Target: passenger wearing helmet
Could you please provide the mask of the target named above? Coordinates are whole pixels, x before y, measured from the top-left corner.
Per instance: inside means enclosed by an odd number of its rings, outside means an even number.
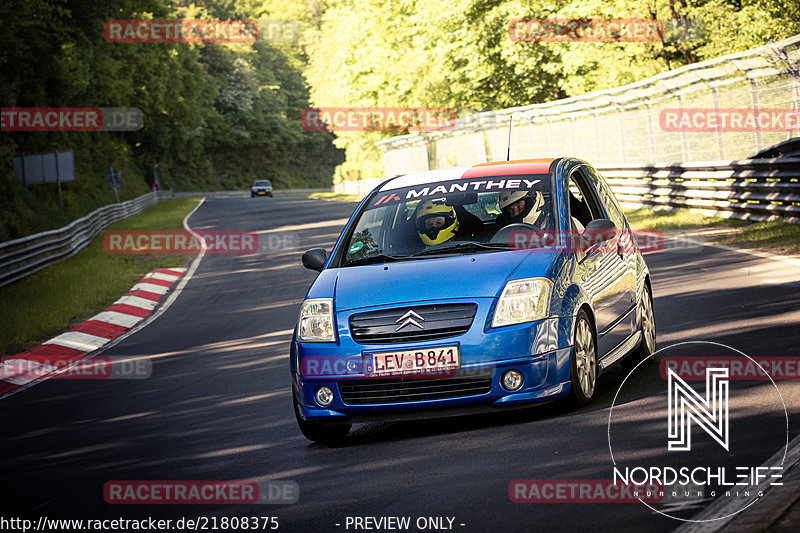
[[[456,236],[459,230],[459,224],[455,209],[453,207],[446,204],[444,199],[428,200],[421,203],[416,211],[416,228],[421,241],[426,245],[430,246],[446,242]]]
[[[546,211],[544,198],[541,192],[537,191],[530,193],[523,191],[514,191],[512,192],[500,192],[498,199],[498,203],[501,213],[494,222],[493,228],[495,232],[510,224],[519,223],[524,223],[534,226],[538,229],[547,229],[548,215]]]

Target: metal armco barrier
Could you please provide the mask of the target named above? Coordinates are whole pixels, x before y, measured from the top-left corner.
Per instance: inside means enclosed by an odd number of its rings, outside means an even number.
[[[783,158],[779,159],[758,159],[735,161],[694,162],[679,164],[611,165],[597,166],[598,170],[608,182],[622,206],[628,209],[649,208],[688,208],[719,216],[760,221],[778,219],[792,223],[800,223],[800,158]],[[365,195],[382,182],[382,178],[367,180],[342,182],[334,186],[334,192],[352,194]]]
[[[187,193],[160,191],[146,194],[134,199],[118,204],[113,204],[102,207],[64,227],[9,241],[0,244],[0,287],[10,284],[48,266],[72,256],[89,244],[92,239],[114,222],[136,214],[162,200],[181,197],[196,196],[223,198],[249,197],[249,191],[228,191]],[[314,192],[329,192],[331,189],[292,189],[292,190],[274,190],[275,196],[301,196]]]
[[[382,178],[379,178],[377,179],[368,179],[352,181],[345,181],[338,183],[333,186],[333,192],[341,194],[348,194],[364,196],[369,193],[372,189],[386,179]]]
[[[137,213],[159,201],[159,193],[149,193],[119,204],[113,204],[102,207],[62,228],[48,231],[6,242],[0,244],[0,286],[6,285],[62,260],[72,256],[89,244],[92,239],[112,223]]]
[[[727,162],[696,162],[679,164],[602,166],[597,169],[608,182],[622,206],[626,208],[688,208],[720,216],[758,221],[779,219],[796,224],[800,223],[800,158],[760,159]]]
[[[196,192],[163,192],[166,198],[201,197],[212,198],[249,198],[250,194],[249,190],[235,190],[232,191]],[[276,189],[272,192],[275,197],[302,197],[312,193],[330,192],[331,188],[307,188],[303,189]]]

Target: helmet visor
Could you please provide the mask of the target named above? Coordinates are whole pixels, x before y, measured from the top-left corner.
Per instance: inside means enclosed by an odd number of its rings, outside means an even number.
[[[451,214],[435,213],[420,216],[416,221],[417,230],[421,235],[425,235],[432,240],[435,240],[440,231],[450,227],[454,224],[455,219]]]

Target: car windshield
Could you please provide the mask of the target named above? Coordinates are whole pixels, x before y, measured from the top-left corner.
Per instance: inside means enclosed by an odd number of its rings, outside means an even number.
[[[346,266],[465,253],[488,253],[509,249],[514,229],[548,230],[555,227],[554,207],[550,175],[494,176],[429,183],[398,189],[383,190],[373,195],[368,206],[361,212],[342,250],[341,266]]]
[[[266,187],[271,186],[271,185],[270,181],[266,180],[258,180],[260,181],[255,181],[254,186],[261,187]]]

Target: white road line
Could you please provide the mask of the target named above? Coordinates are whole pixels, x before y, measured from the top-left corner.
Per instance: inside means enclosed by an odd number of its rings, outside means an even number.
[[[743,248],[716,243],[712,241],[706,241],[689,238],[670,235],[665,235],[664,239],[679,243],[683,242],[701,246],[705,246],[748,255],[785,263],[795,267],[800,266],[800,259],[780,255],[765,251]]]
[[[196,270],[205,254],[206,250],[205,241],[188,226],[188,220],[201,206],[205,202],[204,197],[183,220],[183,227],[197,238],[201,244],[201,251],[195,258],[188,269],[180,268],[170,268],[170,270],[186,272],[186,273],[170,296],[164,302],[155,313],[151,314],[136,326],[132,328],[125,333],[106,343],[102,348],[86,355],[85,357],[95,357],[145,327],[163,313],[177,298]],[[50,376],[38,376],[29,382],[21,383],[19,387],[0,395],[0,400],[23,391],[47,379]],[[123,297],[116,302],[141,307],[130,302],[140,299],[142,304],[155,306],[156,302],[133,297]],[[170,276],[168,281],[172,281],[175,276]],[[153,307],[143,307],[148,310]],[[164,273],[159,276],[168,276]],[[153,275],[158,279],[164,279]]]
[[[143,282],[135,284],[132,290],[141,290],[162,295],[168,293],[169,287]]]
[[[141,321],[144,318],[114,311],[104,311],[87,320],[99,321],[128,328],[132,327]]]
[[[44,344],[55,344],[66,347],[88,352],[93,351],[109,342],[109,339],[81,332],[67,332],[58,336],[43,343]]]
[[[205,254],[207,249],[205,242],[200,235],[195,232],[189,227],[188,222],[189,218],[199,209],[206,199],[204,197],[195,207],[183,220],[183,226],[186,231],[192,234],[197,238],[201,245],[201,250],[186,270],[185,268],[185,274],[175,286],[173,291],[155,312],[145,318],[141,323],[114,339],[91,356],[97,356],[144,328],[155,320],[167,310],[178,297],[186,285],[191,279]],[[183,270],[176,268],[172,268],[169,270]]]
[[[155,307],[157,303],[156,301],[141,298],[133,296],[124,296],[115,302],[115,304],[124,304],[133,306],[152,311]]]

